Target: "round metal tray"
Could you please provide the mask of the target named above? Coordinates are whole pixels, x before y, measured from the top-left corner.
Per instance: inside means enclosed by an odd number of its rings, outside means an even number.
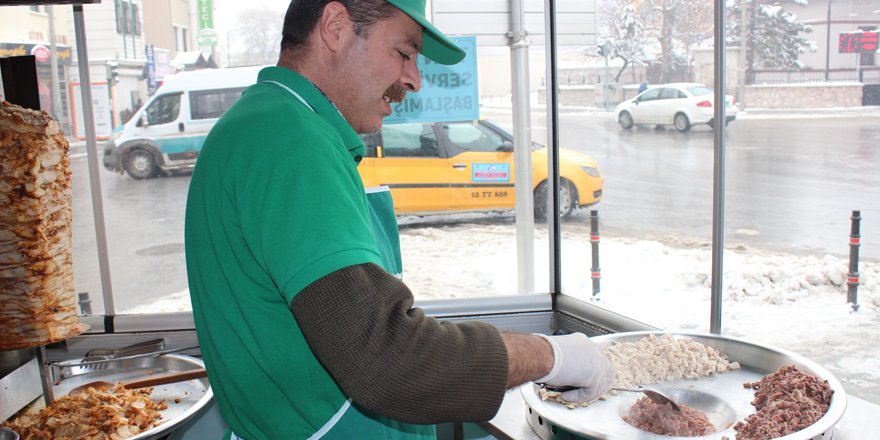
[[[725,437],[735,438],[734,424],[756,411],[750,402],[754,399],[753,390],[742,387],[745,382],[754,382],[786,365],[794,365],[802,371],[827,380],[834,393],[828,410],[822,418],[808,428],[780,438],[785,440],[806,439],[831,439],[833,428],[843,416],[846,405],[846,394],[840,382],[828,371],[816,363],[799,355],[779,349],[718,335],[658,332],[626,332],[599,336],[591,338],[602,346],[608,346],[615,342],[636,341],[652,334],[658,335],[669,334],[676,338],[690,339],[714,348],[727,356],[730,361],[740,361],[740,369],[697,379],[683,379],[650,385],[650,387],[665,392],[677,401],[704,412],[719,432],[701,437],[676,437],[659,435],[637,429],[622,419],[629,409],[641,395],[634,393],[620,393],[594,403],[588,407],[570,409],[554,401],[542,401],[538,393],[538,386],[530,382],[521,386],[520,390],[527,406],[527,416],[530,426],[543,440],[569,439],[573,433],[575,438],[598,439],[615,439],[666,440],[677,438],[721,439]]]
[[[116,382],[143,378],[149,375],[191,370],[204,367],[204,363],[199,359],[189,356],[173,354],[154,357],[145,357],[105,362],[100,369],[80,365],[72,366],[55,366],[53,391],[56,398],[67,395],[70,390],[77,386],[96,381]],[[159,425],[130,438],[128,440],[142,440],[162,438],[197,413],[212,400],[213,394],[207,377],[185,381],[154,386],[150,399],[156,401],[164,400],[168,408],[161,411],[162,418]],[[43,399],[38,399],[38,408],[42,408]]]

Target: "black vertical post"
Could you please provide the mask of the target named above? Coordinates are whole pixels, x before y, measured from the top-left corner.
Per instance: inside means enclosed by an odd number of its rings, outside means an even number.
[[[31,55],[17,56],[5,58],[0,58],[0,73],[3,79],[4,93],[7,101],[25,108],[36,110],[41,110],[39,98],[37,74],[35,56]]]
[[[590,240],[592,256],[591,276],[592,282],[592,295],[593,299],[597,299],[600,292],[600,287],[601,271],[599,263],[599,241],[600,239],[598,223],[598,210],[591,210],[590,218],[591,228]]]
[[[81,315],[88,316],[92,314],[91,305],[91,301],[89,296],[89,292],[78,292],[78,304],[80,307]]]
[[[853,210],[851,218],[850,252],[849,265],[849,271],[847,274],[847,283],[848,287],[847,294],[847,301],[851,306],[853,311],[857,311],[859,307],[858,302],[858,294],[859,276],[858,267],[860,240],[860,210]]]

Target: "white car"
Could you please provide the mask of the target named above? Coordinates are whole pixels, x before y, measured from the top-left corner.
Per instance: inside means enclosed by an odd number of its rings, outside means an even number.
[[[629,129],[638,124],[667,125],[672,123],[679,132],[686,132],[695,124],[707,124],[714,128],[714,94],[713,90],[704,85],[696,83],[670,83],[651,87],[633,98],[622,102],[616,108],[617,120],[622,128]],[[736,119],[737,111],[734,98],[726,94],[726,124]]]

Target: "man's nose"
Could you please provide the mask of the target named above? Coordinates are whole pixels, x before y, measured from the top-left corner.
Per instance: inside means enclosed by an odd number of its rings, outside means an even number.
[[[399,81],[402,86],[409,92],[418,92],[421,88],[421,76],[417,65],[416,56],[413,56],[412,59],[405,63],[403,71]]]

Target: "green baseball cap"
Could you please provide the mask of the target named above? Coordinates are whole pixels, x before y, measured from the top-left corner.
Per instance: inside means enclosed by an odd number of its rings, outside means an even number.
[[[386,0],[395,6],[423,27],[423,39],[421,53],[426,57],[440,64],[449,65],[455,64],[461,61],[465,56],[465,51],[453,42],[429,22],[426,18],[425,13],[426,0]]]

